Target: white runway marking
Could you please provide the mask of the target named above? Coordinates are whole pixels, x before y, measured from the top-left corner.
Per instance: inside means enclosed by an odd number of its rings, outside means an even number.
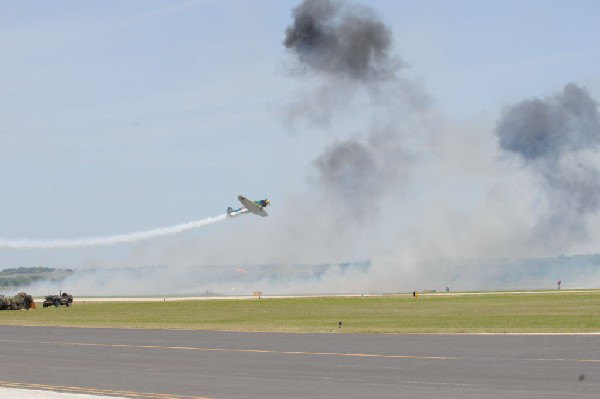
[[[85,394],[76,394],[68,393],[37,390],[7,388],[0,387],[0,397],[3,399],[125,399],[122,397],[116,397],[100,396]]]
[[[0,381],[0,398],[5,399],[100,399],[176,399],[210,399],[202,396],[192,396],[137,392],[136,391],[114,390],[69,386],[54,385],[14,382]]]

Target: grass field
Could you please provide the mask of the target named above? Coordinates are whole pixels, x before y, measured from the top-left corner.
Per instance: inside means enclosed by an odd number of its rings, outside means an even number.
[[[562,291],[539,293],[502,293],[467,295],[422,295],[415,299],[408,295],[394,295],[370,297],[330,297],[308,298],[179,301],[155,302],[100,302],[76,303],[72,308],[42,308],[40,304],[37,310],[23,311],[0,311],[0,325],[21,325],[177,329],[301,332],[340,332],[338,321],[343,321],[341,332],[346,333],[429,333],[524,332],[600,332],[600,291]]]

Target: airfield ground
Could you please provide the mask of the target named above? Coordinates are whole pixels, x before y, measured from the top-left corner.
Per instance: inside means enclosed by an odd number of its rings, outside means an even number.
[[[112,298],[78,299],[72,308],[42,308],[32,311],[0,312],[0,325],[58,326],[116,328],[214,330],[293,332],[344,333],[589,333],[600,332],[600,290],[562,290],[554,291],[433,294],[419,295],[418,299],[408,294],[374,296],[278,297],[189,300],[182,298],[143,298],[139,301],[132,298],[116,301]]]
[[[374,398],[401,398],[406,397],[458,399],[537,398],[574,398],[597,399],[600,391],[600,335],[592,335],[352,334],[332,334],[131,329],[0,326],[0,355],[5,366],[0,377],[0,397],[4,387],[21,390],[19,398],[31,398],[29,389],[141,399],[183,398],[187,399]]]
[[[363,397],[395,398],[402,396],[461,398],[532,398],[596,398],[600,383],[600,290],[576,291],[427,294],[414,298],[409,294],[379,296],[224,298],[204,300],[197,298],[79,298],[72,307],[46,308],[39,306],[36,311],[0,311],[0,356],[7,365],[0,380],[0,397],[17,398],[95,399],[99,397],[140,398],[289,398],[322,397],[334,398]]]

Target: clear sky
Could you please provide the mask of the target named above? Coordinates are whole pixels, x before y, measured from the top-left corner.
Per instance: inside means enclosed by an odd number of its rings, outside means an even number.
[[[237,195],[272,199],[271,218],[262,219],[246,217],[175,236],[138,243],[73,250],[20,250],[0,248],[0,267],[38,266],[99,267],[111,265],[245,263],[279,262],[288,254],[290,262],[312,262],[377,257],[374,241],[405,222],[412,223],[410,213],[384,217],[376,229],[355,233],[370,237],[329,257],[323,248],[314,257],[300,256],[301,250],[289,248],[291,232],[302,217],[288,212],[302,213],[319,198],[313,191],[314,161],[332,142],[350,137],[341,127],[289,126],[282,114],[296,93],[307,83],[289,70],[295,59],[282,44],[286,27],[292,23],[291,11],[299,1],[160,1],[156,0],[83,2],[75,1],[4,2],[0,16],[0,178],[2,182],[0,238],[88,237],[149,229],[219,215],[229,206],[237,207]],[[466,1],[421,0],[417,1],[368,1],[368,5],[393,33],[392,53],[407,65],[400,73],[428,94],[437,126],[448,124],[447,134],[468,129],[468,139],[458,133],[454,145],[447,136],[431,148],[487,145],[495,146],[494,127],[504,106],[534,97],[545,98],[572,81],[587,89],[592,98],[600,101],[600,3],[596,1]],[[384,206],[405,208],[443,194],[458,212],[485,197],[487,176],[461,172],[470,168],[462,165],[448,181],[465,184],[442,194],[445,188],[405,190],[399,199],[386,202]],[[435,161],[415,172],[425,174],[444,163]],[[299,240],[293,244],[310,251],[312,242]],[[242,242],[254,243],[254,249],[243,246]],[[293,197],[295,206],[284,206]]]

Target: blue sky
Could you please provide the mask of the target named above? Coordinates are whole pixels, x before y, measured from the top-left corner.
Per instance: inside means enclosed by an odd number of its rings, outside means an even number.
[[[272,198],[272,221],[246,218],[171,238],[107,247],[72,250],[0,250],[0,267],[53,266],[74,267],[176,263],[255,263],[281,261],[288,252],[270,256],[272,237],[285,237],[293,227],[285,223],[292,208],[281,205],[291,198],[307,204],[316,200],[310,184],[314,159],[336,139],[345,139],[347,132],[335,127],[328,129],[303,125],[290,129],[281,116],[282,109],[306,82],[288,72],[294,60],[281,44],[296,1],[82,1],[16,2],[5,3],[0,18],[0,179],[2,183],[0,235],[5,238],[40,238],[93,236],[148,229],[217,215],[236,203],[237,195]],[[448,133],[468,129],[475,146],[481,140],[492,146],[494,124],[504,106],[527,98],[547,96],[573,81],[587,88],[593,98],[600,99],[599,3],[595,1],[373,1],[368,3],[394,34],[393,54],[408,64],[401,74],[422,87],[431,99],[434,111],[449,126]],[[465,184],[444,194],[455,204],[476,203],[484,196],[486,176],[463,175],[464,166],[449,180]],[[289,262],[373,257],[375,244],[367,239],[329,258],[324,250],[315,251],[315,257],[296,256],[299,250],[289,249]],[[420,188],[387,205],[407,208],[441,193]],[[386,219],[370,237],[387,236],[386,231],[411,220],[410,212]],[[231,253],[240,241],[256,242],[256,250],[244,249],[237,257]],[[176,255],[190,252],[184,262]],[[311,249],[311,242],[295,244]]]

